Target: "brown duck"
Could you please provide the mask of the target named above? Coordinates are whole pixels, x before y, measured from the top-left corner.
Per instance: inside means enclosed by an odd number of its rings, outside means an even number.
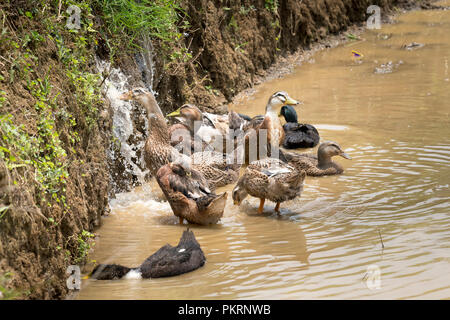
[[[184,219],[191,223],[205,225],[217,223],[222,217],[227,197],[227,192],[217,195],[209,189],[208,183],[201,173],[196,170],[191,168],[190,164],[191,158],[184,156],[177,159],[177,161],[162,166],[157,172],[156,179],[167,199],[174,213],[179,219],[181,225]]]
[[[340,156],[346,159],[352,159],[349,155],[343,151],[337,143],[332,141],[327,141],[322,143],[321,143],[318,149],[317,156],[309,154],[303,154],[283,151],[283,154],[288,163],[298,170],[304,170],[308,176],[317,176],[334,175],[343,173],[344,171],[343,167],[338,163],[332,161],[332,156]]]
[[[262,213],[266,198],[276,203],[275,212],[279,213],[280,204],[285,201],[294,199],[300,195],[303,189],[303,184],[306,174],[302,169],[300,171],[276,158],[265,158],[267,159],[253,161],[246,169],[243,175],[238,181],[232,192],[232,197],[235,205],[240,205],[247,195],[251,195],[260,199],[260,205],[258,209],[258,213]]]

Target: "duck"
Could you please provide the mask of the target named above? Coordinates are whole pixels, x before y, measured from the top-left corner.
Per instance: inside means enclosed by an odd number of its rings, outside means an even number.
[[[292,106],[287,105],[282,107],[279,115],[284,117],[286,123],[282,126],[285,134],[285,138],[282,144],[284,148],[289,149],[306,148],[310,148],[314,147],[319,143],[320,139],[319,133],[315,127],[309,124],[302,124],[298,123],[297,113]]]
[[[126,279],[144,279],[166,277],[175,276],[193,271],[203,266],[206,262],[206,258],[193,232],[188,229],[183,232],[177,247],[167,244],[150,256],[138,267],[128,267],[117,264],[100,264],[94,267],[93,271],[83,279],[109,280]]]
[[[254,160],[262,159],[266,156],[272,156],[272,150],[278,150],[280,145],[284,142],[285,134],[278,116],[282,106],[287,105],[296,105],[300,103],[288,96],[288,93],[283,91],[277,91],[269,99],[266,106],[264,117],[261,122],[261,117],[256,118],[250,126],[250,128],[245,134],[244,140],[245,144],[245,163],[247,164]],[[260,150],[266,147],[266,155],[260,154],[256,159],[251,159],[253,158],[249,151],[251,145],[255,145],[257,149],[255,150]],[[267,131],[267,143],[264,147],[259,145],[260,137],[259,137],[263,129]],[[275,154],[273,157],[276,158]]]
[[[148,136],[144,148],[144,159],[147,167],[152,175],[154,176],[160,167],[170,162],[170,160],[176,153],[172,147],[168,144],[169,138],[168,129],[164,117],[154,96],[151,92],[143,88],[135,88],[128,91],[119,96],[119,100],[130,101],[136,101],[147,110],[148,126]]]
[[[284,152],[283,155],[287,162],[298,170],[304,170],[308,176],[317,176],[334,175],[343,173],[344,169],[339,163],[332,161],[332,157],[336,156],[340,156],[351,161],[352,158],[346,153],[342,149],[339,144],[333,141],[326,141],[321,143],[317,152],[317,156],[309,154],[290,152]]]
[[[168,114],[167,117],[174,117],[180,122],[173,125],[169,128],[169,134],[171,138],[171,144],[178,149],[182,148],[189,147],[189,137],[192,139],[190,144],[192,152],[196,152],[199,150],[216,150],[223,153],[228,151],[226,144],[229,137],[234,143],[236,135],[241,132],[247,121],[246,119],[250,119],[248,116],[231,111],[226,115],[217,115],[205,112],[203,114],[197,106],[190,104],[185,104],[176,110]],[[212,144],[219,137],[218,143]],[[234,145],[232,149],[234,150],[236,146]],[[195,139],[197,137],[200,139]]]
[[[157,171],[156,179],[170,205],[175,216],[179,217],[180,224],[183,224],[184,218],[190,223],[204,225],[215,224],[220,220],[223,215],[225,205],[227,197],[227,193],[225,192],[219,195],[216,194],[209,189],[208,183],[201,173],[191,167],[191,158],[183,155],[173,162],[163,166]]]
[[[205,118],[203,114],[197,106],[190,104],[185,104],[176,110],[166,115],[166,117],[175,117],[179,122],[169,127],[169,134],[171,138],[171,145],[175,147],[182,146],[189,146],[189,140],[192,153],[193,152],[208,149],[210,143],[218,136],[223,136],[223,132],[217,129],[208,122],[204,122]],[[187,145],[179,144],[187,142]]]
[[[144,148],[144,158],[146,165],[152,176],[156,176],[158,170],[163,166],[173,161],[182,155],[181,153],[170,144],[169,128],[154,96],[151,92],[143,88],[135,88],[126,92],[119,96],[119,100],[130,101],[136,101],[147,110],[148,124],[148,128],[147,139]],[[230,168],[221,169],[212,164],[193,162],[192,167],[203,174],[208,181],[210,188],[214,190],[218,187],[224,186],[228,184],[236,182],[237,178],[237,173]]]
[[[266,198],[267,199],[276,203],[274,211],[280,213],[280,204],[285,201],[291,200],[301,195],[306,174],[304,170],[299,170],[277,158],[266,158],[254,161],[249,164],[233,189],[232,193],[232,197],[234,205],[240,205],[245,198],[249,195],[260,199],[260,204],[258,209],[258,213],[262,214]]]

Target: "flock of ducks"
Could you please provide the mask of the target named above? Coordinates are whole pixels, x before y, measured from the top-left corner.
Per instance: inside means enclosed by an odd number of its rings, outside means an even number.
[[[274,210],[279,213],[281,203],[301,196],[305,176],[318,176],[339,174],[343,172],[342,166],[332,160],[332,156],[341,156],[347,159],[351,159],[337,143],[329,141],[323,143],[319,146],[317,155],[303,154],[281,150],[280,146],[287,148],[312,147],[317,145],[320,139],[318,132],[312,125],[297,123],[297,115],[293,106],[299,104],[285,92],[277,92],[269,98],[264,115],[253,118],[231,111],[226,115],[216,115],[202,112],[194,105],[186,104],[166,116],[176,118],[179,122],[169,127],[152,93],[142,88],[137,88],[121,94],[120,100],[136,101],[146,109],[148,120],[148,137],[144,148],[144,158],[148,169],[156,179],[180,224],[186,219],[188,222],[203,225],[215,224],[222,218],[227,198],[227,192],[215,194],[216,188],[235,183],[232,193],[234,204],[239,206],[248,195],[261,199],[258,212],[262,214],[266,198],[276,204]],[[184,231],[178,245],[174,247],[167,244],[146,259],[140,266],[132,268],[116,264],[99,264],[86,278],[101,280],[154,278],[173,276],[192,271],[204,265],[206,258],[192,231],[188,230]],[[242,166],[238,161],[228,161],[231,155],[235,155],[240,145],[243,150],[246,167],[242,175],[239,174]],[[257,159],[252,161],[249,152],[255,141],[260,151],[262,146],[266,153],[259,153]],[[283,127],[279,119],[283,115],[287,123]],[[225,141],[214,143],[217,137],[225,137]]]
[[[148,117],[148,137],[145,144],[144,157],[147,167],[156,179],[181,225],[185,219],[191,223],[205,225],[217,223],[222,217],[228,193],[215,194],[215,190],[219,187],[236,183],[231,195],[235,205],[240,205],[245,197],[249,195],[260,199],[259,213],[261,213],[266,199],[276,203],[275,211],[279,213],[280,203],[300,196],[305,176],[319,176],[339,174],[343,172],[343,167],[331,159],[335,156],[341,156],[347,159],[351,159],[336,142],[328,141],[321,144],[316,155],[286,151],[280,148],[315,147],[320,139],[317,129],[308,124],[299,124],[294,106],[300,104],[285,92],[276,92],[269,98],[264,115],[253,118],[231,111],[226,115],[218,115],[202,112],[194,105],[186,104],[166,116],[179,120],[176,124],[169,126],[152,93],[142,88],[137,88],[120,95],[121,100],[136,101],[146,109]],[[230,155],[236,155],[239,144],[243,149],[246,167],[241,177],[240,173],[242,165],[234,158],[230,161]],[[250,152],[255,140],[258,150],[264,149],[266,153],[259,153],[256,159],[251,159]],[[287,123],[283,127],[280,119],[282,115]],[[225,137],[222,141],[214,141],[218,136]]]

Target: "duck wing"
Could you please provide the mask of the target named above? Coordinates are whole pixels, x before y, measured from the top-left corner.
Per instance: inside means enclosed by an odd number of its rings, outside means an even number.
[[[254,117],[244,126],[244,131],[246,131],[252,128],[255,129],[260,126],[263,121],[265,116],[263,115],[259,115]]]
[[[307,124],[290,123],[286,123],[283,127],[285,134],[285,138],[283,144],[284,147],[289,149],[302,148],[307,148],[316,146],[319,142],[320,138],[319,134],[317,130],[314,126]]]

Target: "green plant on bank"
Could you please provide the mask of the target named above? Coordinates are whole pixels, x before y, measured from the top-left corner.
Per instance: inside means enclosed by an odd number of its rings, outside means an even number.
[[[270,11],[274,13],[277,13],[279,4],[278,5],[278,0],[265,0],[265,8]]]
[[[93,239],[95,235],[85,230],[84,229],[80,235],[79,233],[77,240],[78,246],[77,251],[77,255],[74,260],[75,264],[77,264],[81,263],[85,261],[88,255],[90,250],[95,244],[94,240]]]
[[[242,15],[246,15],[250,12],[252,11],[256,11],[257,10],[254,5],[250,5],[247,9],[245,6],[241,6],[239,13]]]
[[[46,38],[56,44],[59,60],[64,64],[68,80],[73,86],[71,91],[84,115],[83,119],[89,130],[96,123],[98,112],[98,107],[103,103],[99,86],[100,76],[86,68],[92,56],[90,47],[95,41],[96,32],[93,27],[90,5],[85,1],[63,1],[65,5],[74,4],[79,5],[86,13],[81,20],[81,30],[70,30],[66,28],[64,21],[58,21],[58,17],[54,15],[39,16],[39,11],[24,15],[30,19],[40,18],[46,30],[35,30],[27,31],[24,36],[16,36],[3,28],[0,38],[0,45],[10,53],[9,82],[13,83],[21,79],[25,80],[26,88],[35,99],[36,123],[37,132],[30,133],[23,125],[16,125],[12,115],[2,110],[0,117],[0,157],[4,159],[8,169],[13,170],[22,167],[34,167],[34,180],[38,187],[37,199],[51,206],[53,201],[68,209],[65,196],[65,186],[68,175],[68,151],[75,153],[74,145],[80,141],[77,129],[77,121],[65,106],[58,105],[57,98],[61,92],[52,85],[48,76],[40,77],[37,71],[39,63],[38,58],[33,54],[35,49],[44,42]],[[60,139],[56,121],[57,117],[70,125],[67,134],[71,145],[63,145]],[[0,90],[0,108],[7,100],[6,93]],[[6,81],[2,75],[0,81]]]
[[[11,281],[12,274],[10,272],[6,272],[8,273],[0,274],[0,300],[12,300],[18,298],[20,298],[22,294],[16,290],[7,288],[8,283]]]
[[[187,62],[192,58],[192,54],[189,52],[187,48],[183,47],[182,47],[177,50],[175,50],[169,54],[169,58],[170,62],[175,62],[173,61],[186,63]]]
[[[234,15],[232,15],[230,19],[230,21],[228,25],[228,26],[236,31],[237,31],[239,27],[238,26],[236,19]]]
[[[220,93],[219,92],[217,89],[213,89],[211,85],[206,85],[204,86],[207,91],[211,94],[213,94],[217,96],[219,96]]]
[[[239,50],[241,53],[245,53],[246,52],[243,48],[249,43],[247,42],[243,43],[242,43],[238,45],[234,48],[234,52],[235,51]]]
[[[359,37],[351,33],[347,33],[346,35],[349,40],[356,40],[354,41],[358,40],[361,40]]]

